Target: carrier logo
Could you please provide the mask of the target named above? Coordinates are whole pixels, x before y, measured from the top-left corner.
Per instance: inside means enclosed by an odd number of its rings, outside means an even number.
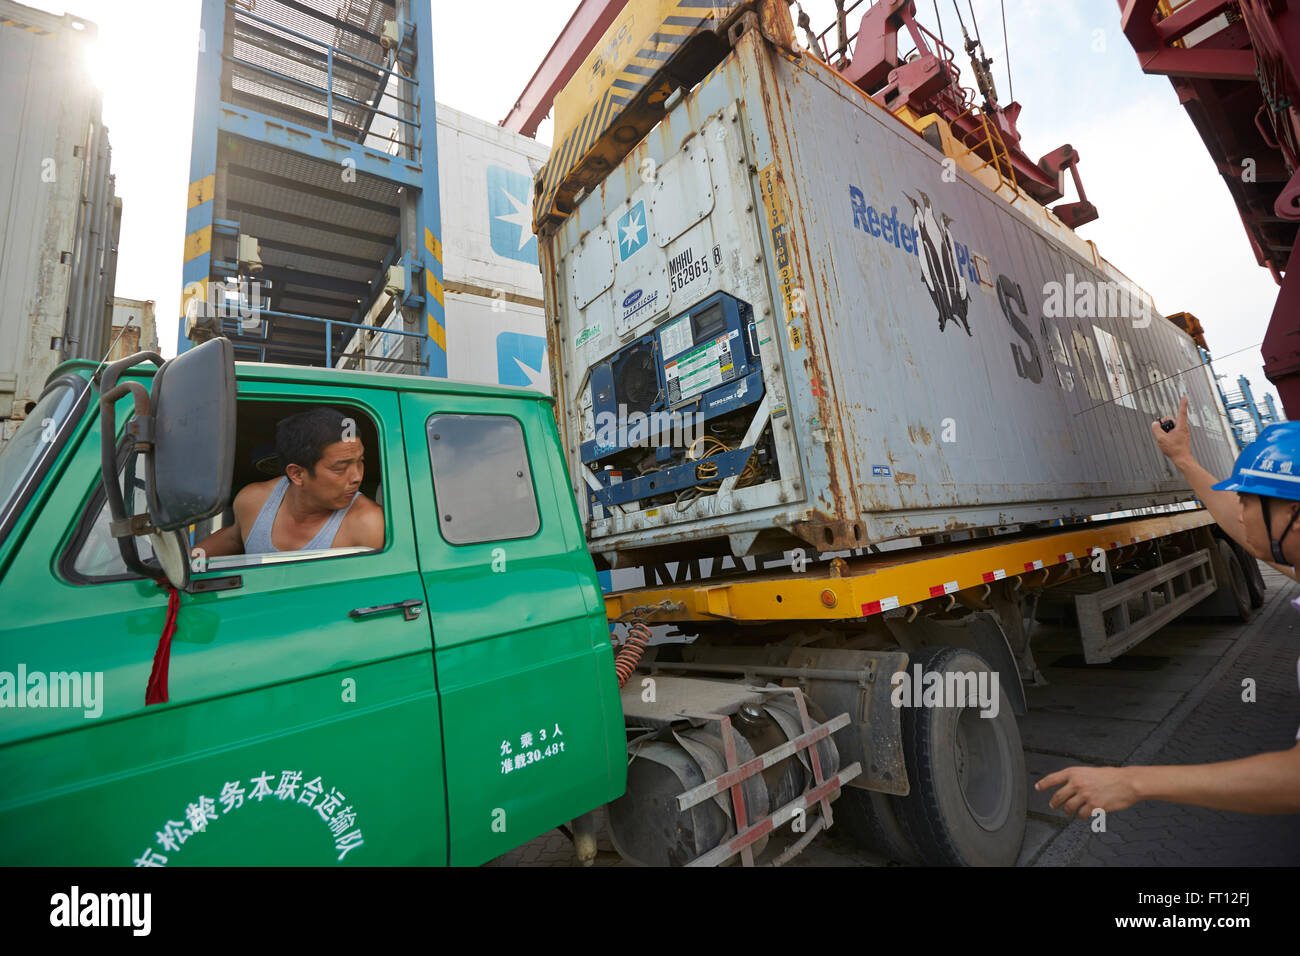
[[[486,169],[486,177],[489,211],[490,244],[494,253],[509,259],[538,265],[537,242],[532,230],[531,214],[532,204],[532,181],[528,176],[500,167],[491,166]]]
[[[619,244],[622,262],[627,260],[644,246],[648,237],[644,205],[644,201],[640,201],[619,220],[618,225]]]
[[[647,296],[642,288],[638,288],[628,293],[623,300],[622,315],[624,322],[639,314],[644,318],[657,313],[658,290],[653,291]]]

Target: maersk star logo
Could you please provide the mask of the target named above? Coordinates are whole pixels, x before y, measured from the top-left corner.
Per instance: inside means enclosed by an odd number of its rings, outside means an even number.
[[[648,236],[644,206],[643,201],[638,203],[619,220],[618,227],[619,244],[621,255],[621,260],[626,260],[644,246]]]
[[[497,335],[498,380],[500,384],[534,388],[548,393],[550,386],[545,337],[511,332],[504,332]]]
[[[492,166],[486,169],[491,247],[497,255],[534,265],[538,264],[537,242],[532,227],[532,180],[527,176],[505,168]]]

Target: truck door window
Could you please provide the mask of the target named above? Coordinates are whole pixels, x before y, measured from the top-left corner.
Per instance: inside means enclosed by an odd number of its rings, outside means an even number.
[[[513,417],[475,414],[449,414],[430,417],[427,430],[439,523],[444,540],[457,545],[532,537],[540,528],[540,518],[521,423]]]
[[[62,570],[69,579],[81,583],[93,583],[131,579],[139,576],[128,570],[123,562],[117,543],[109,533],[109,508],[100,487],[92,498],[92,507],[96,508],[94,521],[84,523],[65,554]],[[132,450],[119,457],[125,463],[119,472],[123,491],[123,499],[130,514],[142,514],[147,511],[143,465],[139,454]],[[136,537],[136,547],[142,561],[150,566],[155,564],[152,548],[148,537]]]
[[[297,403],[248,401],[239,403],[236,461],[232,483],[232,499],[243,488],[255,482],[275,482],[283,473],[276,457],[274,442],[276,423],[317,403]],[[134,578],[123,565],[117,545],[109,533],[109,512],[101,489],[90,499],[95,518],[86,518],[64,554],[59,567],[67,579],[77,583],[90,584]],[[372,548],[352,546],[279,551],[272,553],[239,553],[203,556],[201,564],[191,566],[196,574],[221,572],[374,552]],[[338,406],[355,421],[356,435],[366,448],[365,470],[360,492],[383,508],[381,452],[373,419],[359,411]],[[123,474],[124,499],[132,513],[144,514],[147,510],[142,459],[133,450],[126,459]],[[233,521],[233,508],[226,508],[226,513],[192,528],[192,541],[196,544]],[[136,538],[142,560],[150,564],[154,558],[147,537]],[[241,529],[246,537],[252,528]]]

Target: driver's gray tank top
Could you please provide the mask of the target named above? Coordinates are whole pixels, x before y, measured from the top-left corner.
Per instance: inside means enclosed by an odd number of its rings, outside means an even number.
[[[261,509],[245,541],[244,550],[246,554],[278,553],[271,540],[271,534],[275,518],[288,487],[288,479],[283,475]],[[302,550],[329,549],[338,530],[355,500],[355,495],[346,507],[335,511],[314,537]]]

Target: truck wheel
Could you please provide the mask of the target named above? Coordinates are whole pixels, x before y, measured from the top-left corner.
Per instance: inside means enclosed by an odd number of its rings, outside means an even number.
[[[920,858],[906,836],[898,820],[889,794],[855,787],[844,787],[833,808],[835,823],[842,823],[851,839],[865,849],[899,863],[920,864]]]
[[[1025,761],[1016,719],[1007,694],[998,684],[997,716],[981,717],[979,703],[967,701],[967,706],[913,706],[902,708],[903,751],[911,782],[911,793],[906,797],[891,797],[904,831],[924,862],[931,865],[1013,866],[1018,858],[1026,826],[1027,801]],[[910,654],[910,669],[920,663],[922,672],[973,674],[994,674],[984,659],[970,650],[950,647],[932,647]]]
[[[1252,611],[1252,603],[1246,573],[1230,541],[1219,538],[1216,542],[1220,558],[1227,572],[1227,582],[1221,582],[1221,587],[1225,587],[1236,607],[1238,619],[1244,622],[1249,621]]]
[[[1264,603],[1266,586],[1263,579],[1258,560],[1250,554],[1239,544],[1232,542],[1233,547],[1242,565],[1249,594],[1251,607],[1256,609],[1262,607]]]

